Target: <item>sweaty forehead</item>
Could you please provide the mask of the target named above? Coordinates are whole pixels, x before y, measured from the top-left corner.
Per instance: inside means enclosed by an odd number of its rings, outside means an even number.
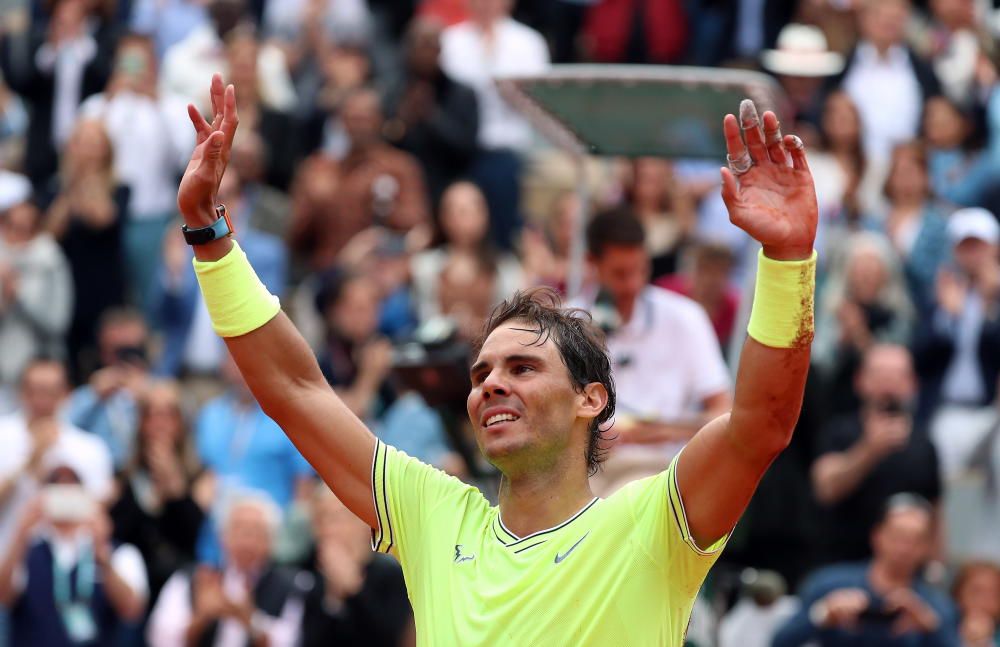
[[[558,357],[558,350],[550,334],[544,333],[540,338],[537,324],[524,321],[510,321],[499,326],[487,337],[475,361],[491,361],[511,355],[522,354],[527,351],[546,357]]]

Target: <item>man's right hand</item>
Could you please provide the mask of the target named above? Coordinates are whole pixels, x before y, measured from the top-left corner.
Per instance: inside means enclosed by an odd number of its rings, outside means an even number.
[[[892,415],[876,411],[872,411],[864,415],[864,428],[861,443],[872,457],[879,460],[905,447],[908,442],[912,428],[912,423],[909,417],[904,415]]]
[[[217,218],[215,211],[219,187],[230,157],[231,147],[238,123],[234,85],[224,86],[220,74],[214,74],[210,90],[211,100],[214,113],[213,121],[210,125],[193,104],[188,104],[188,113],[196,132],[196,146],[179,185],[177,203],[187,226],[191,228],[201,228],[213,224]],[[226,254],[232,246],[231,241],[224,239],[195,247],[196,256],[202,260],[217,260]]]
[[[813,617],[819,627],[826,628],[849,628],[857,626],[861,614],[870,606],[870,598],[864,590],[855,588],[834,590],[814,605],[816,611]]]

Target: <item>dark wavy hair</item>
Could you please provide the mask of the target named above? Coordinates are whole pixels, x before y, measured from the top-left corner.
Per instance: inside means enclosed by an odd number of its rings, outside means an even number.
[[[594,474],[606,457],[607,449],[601,444],[605,439],[603,426],[615,415],[616,391],[610,362],[603,332],[593,324],[589,312],[575,308],[563,308],[560,296],[551,288],[541,287],[518,292],[494,308],[486,322],[482,333],[473,348],[474,356],[478,355],[487,337],[497,328],[510,321],[523,321],[535,327],[536,338],[532,345],[539,346],[552,338],[569,373],[575,389],[580,392],[589,384],[597,382],[604,386],[608,394],[607,406],[591,421],[586,458],[590,475]]]

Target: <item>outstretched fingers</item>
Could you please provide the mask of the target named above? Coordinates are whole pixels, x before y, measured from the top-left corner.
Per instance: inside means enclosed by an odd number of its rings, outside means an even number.
[[[749,166],[749,155],[742,139],[740,126],[735,116],[728,114],[724,119],[723,129],[726,142],[728,160],[731,165],[735,164],[738,167]]]

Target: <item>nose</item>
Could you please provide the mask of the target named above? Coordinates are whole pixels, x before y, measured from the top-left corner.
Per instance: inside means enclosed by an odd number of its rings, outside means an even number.
[[[489,399],[492,395],[501,396],[509,395],[509,390],[503,379],[499,369],[495,369],[487,376],[482,385],[482,391],[484,399]]]

